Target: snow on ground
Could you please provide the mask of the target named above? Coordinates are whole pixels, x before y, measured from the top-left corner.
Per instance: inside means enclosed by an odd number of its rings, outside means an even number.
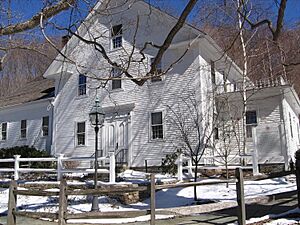
[[[295,190],[296,190],[296,185],[294,180],[290,176],[256,181],[246,181],[244,189],[246,198],[250,198]],[[183,188],[165,189],[156,193],[156,202],[157,208],[167,208],[191,205],[194,203],[193,196],[194,198],[193,187]],[[21,196],[19,196],[17,201],[19,209],[28,211],[49,212],[56,212],[58,209],[58,197]],[[226,184],[212,185],[198,186],[197,189],[198,197],[203,200],[224,201],[235,201],[236,197],[235,184],[230,184],[228,188],[226,188]],[[130,206],[121,204],[115,200],[104,196],[99,196],[99,209],[104,212],[106,211],[135,210],[148,209],[150,200],[146,199],[145,201],[130,205]],[[91,196],[86,197],[82,196],[69,196],[69,203],[68,210],[74,213],[85,212],[91,210]],[[139,183],[146,182],[146,176],[144,173],[135,171],[126,171],[120,175],[126,182]],[[7,212],[8,194],[8,189],[0,189],[0,214]],[[173,177],[161,175],[157,175],[156,180],[160,183],[174,181]],[[212,179],[206,179],[205,181],[212,181]],[[148,219],[143,217],[138,219]],[[106,223],[112,223],[110,221]]]
[[[253,224],[261,222],[268,220],[270,220],[270,222],[265,222],[262,224],[267,225],[286,225],[295,224],[299,224],[300,219],[298,218],[282,218],[284,217],[288,217],[289,215],[298,214],[300,213],[300,209],[298,208],[296,208],[280,214],[274,214],[266,215],[262,217],[258,218],[252,218],[246,221],[246,224]],[[237,222],[233,223],[227,225],[237,225]]]

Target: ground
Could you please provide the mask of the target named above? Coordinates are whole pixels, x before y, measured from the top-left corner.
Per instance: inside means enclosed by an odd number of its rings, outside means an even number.
[[[247,200],[263,198],[265,196],[292,191],[296,191],[295,177],[292,175],[257,181],[245,181],[245,195]],[[156,192],[156,205],[157,209],[168,209],[186,206],[191,206],[189,208],[193,208],[194,201],[193,198],[193,187],[186,188],[182,188],[166,189]],[[216,202],[215,205],[225,205],[235,204],[236,198],[235,184],[230,184],[227,189],[225,184],[219,184],[217,185],[212,185],[198,186],[197,189],[198,195],[201,200],[208,200]],[[53,212],[58,210],[58,199],[53,197],[40,197],[18,196],[18,206],[20,210],[45,212]],[[145,199],[144,201],[129,205],[123,205],[113,199],[103,196],[99,196],[99,206],[101,211],[135,210],[149,209],[149,199]],[[91,199],[77,196],[70,196],[68,210],[75,213],[87,211],[90,211],[91,207]],[[140,183],[145,182],[145,174],[140,172],[132,171],[127,171],[121,175],[124,180],[124,183]],[[2,189],[0,192],[0,214],[5,214],[7,211],[8,193],[8,189]],[[157,182],[167,182],[174,181],[174,178],[163,175],[157,175]],[[118,222],[131,222],[146,220],[150,218],[148,217],[143,217],[128,219],[122,219]],[[91,221],[89,222],[114,223],[119,221],[117,220],[99,220],[95,221]],[[203,208],[209,211],[208,205],[201,208]],[[182,208],[180,208],[180,212],[184,213]],[[216,181],[216,179],[208,179]],[[198,209],[202,207],[194,207]],[[282,224],[289,224],[287,223],[279,223]],[[169,216],[165,215],[167,219]]]

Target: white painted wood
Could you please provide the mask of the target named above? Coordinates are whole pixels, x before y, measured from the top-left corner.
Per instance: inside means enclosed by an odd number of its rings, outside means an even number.
[[[253,127],[253,137],[254,149],[252,154],[252,158],[253,174],[254,176],[259,175],[259,172],[258,157],[257,140],[256,127]]]
[[[182,172],[183,168],[183,154],[179,154],[177,161],[177,170],[178,168],[177,177],[179,178],[176,178],[180,181],[184,180],[183,179],[183,170]]]
[[[25,145],[32,146],[40,150],[44,150],[50,153],[51,149],[52,135],[52,110],[51,105],[49,99],[44,100],[39,100],[35,102],[31,102],[18,105],[5,107],[0,109],[0,128],[2,122],[7,122],[7,140],[1,140],[1,133],[0,136],[0,148],[7,148],[15,146],[21,146]],[[43,136],[42,131],[42,118],[49,115],[49,136]],[[23,140],[20,136],[20,126],[21,120],[27,120],[27,135]]]
[[[14,163],[14,180],[19,180],[19,163],[20,155],[14,155],[15,160]]]
[[[114,183],[116,182],[115,173],[116,164],[115,163],[115,156],[114,152],[110,152],[109,155],[110,162],[109,177],[109,182],[113,184]]]

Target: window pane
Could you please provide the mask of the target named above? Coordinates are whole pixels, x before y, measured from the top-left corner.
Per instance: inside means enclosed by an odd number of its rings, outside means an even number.
[[[85,145],[85,122],[80,122],[78,123],[77,124],[77,145]]]
[[[122,36],[118,36],[114,38],[113,37],[112,43],[113,41],[113,48],[118,48],[122,47]]]
[[[161,125],[154,125],[156,126],[152,126],[152,139],[162,139],[163,137],[163,126]]]
[[[112,89],[117,89],[122,88],[122,84],[121,80],[112,80]],[[117,77],[115,78],[121,77],[122,73],[120,69],[116,68],[112,68],[112,77]]]
[[[42,126],[43,136],[48,136],[49,126],[49,117],[47,116],[48,117],[43,117],[42,120]]]
[[[257,118],[256,111],[247,111],[246,114],[246,124],[257,124]]]
[[[112,37],[119,36],[117,35],[122,35],[122,24],[118,24],[120,25],[113,26],[112,29],[111,34],[112,32]]]
[[[21,120],[21,131],[20,129],[21,134],[21,138],[26,138],[26,131],[27,121],[25,120]]]
[[[78,134],[77,137],[78,141],[78,145],[85,145],[85,134]]]
[[[78,95],[85,95],[86,93],[86,80],[87,80],[86,76],[85,76],[81,74],[79,75],[78,86]]]
[[[252,126],[246,126],[246,137],[248,138],[252,138],[253,137],[252,132]]]
[[[1,140],[7,140],[7,123],[2,123],[1,134],[2,138],[1,136]]]
[[[162,112],[155,112],[157,113],[152,113],[151,116],[151,124],[154,125],[162,124]]]
[[[26,129],[26,120],[21,120],[21,129]]]
[[[82,123],[78,123],[77,126],[77,133],[81,133],[85,132],[85,122],[80,122]]]
[[[86,84],[86,76],[81,74],[79,76],[79,85],[84,84]]]

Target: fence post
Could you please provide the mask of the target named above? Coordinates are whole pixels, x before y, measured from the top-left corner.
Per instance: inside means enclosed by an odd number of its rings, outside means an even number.
[[[17,197],[14,192],[17,188],[17,184],[15,180],[13,180],[10,182],[9,193],[8,209],[7,220],[7,225],[16,225],[16,217],[14,213],[16,211],[17,201]]]
[[[115,183],[115,156],[114,152],[110,152],[109,155],[110,162],[109,169],[109,182],[111,183]]]
[[[57,180],[60,181],[62,179],[63,175],[63,160],[64,154],[59,154],[57,158]]]
[[[192,163],[192,159],[190,157],[188,160],[188,173],[190,177],[193,177]]]
[[[67,188],[67,184],[65,179],[62,179],[60,182],[60,187],[59,200],[59,204],[58,221],[58,225],[65,225],[66,223],[67,204],[67,192],[66,194]]]
[[[150,206],[151,216],[150,225],[155,225],[155,210],[156,206],[155,199],[155,174],[151,174],[151,185],[150,202]]]
[[[178,173],[177,171],[178,176],[178,180],[181,181],[183,180],[182,170],[183,168],[182,169],[183,159],[183,154],[181,154],[183,153],[179,154],[177,164]]]
[[[21,156],[19,155],[14,155],[15,160],[14,163],[14,180],[19,180],[19,160]]]
[[[244,181],[242,168],[236,168],[236,177],[237,181],[236,186],[237,195],[238,211],[238,224],[241,225],[245,225],[246,223],[246,212],[245,207],[244,190]]]
[[[254,177],[256,175],[259,175],[259,172],[258,157],[257,140],[256,129],[256,127],[253,127],[252,129],[253,133],[253,140],[254,150],[252,155],[252,159],[253,173]]]
[[[297,192],[298,202],[298,209],[300,206],[300,149],[298,150],[297,150],[295,154],[296,164],[296,172],[295,170],[296,176]]]

